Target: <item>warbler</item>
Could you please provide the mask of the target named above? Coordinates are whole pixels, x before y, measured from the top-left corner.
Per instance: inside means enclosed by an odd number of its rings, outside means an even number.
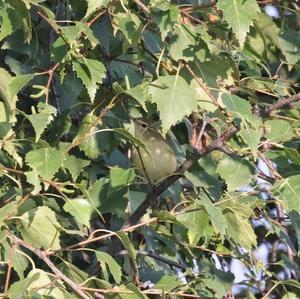
[[[177,167],[176,157],[174,152],[163,137],[158,130],[150,127],[144,122],[139,120],[133,119],[134,127],[134,133],[136,138],[140,139],[145,146],[147,151],[142,147],[134,146],[132,150],[132,161],[135,166],[142,175],[152,184],[161,180],[173,173],[174,173]]]

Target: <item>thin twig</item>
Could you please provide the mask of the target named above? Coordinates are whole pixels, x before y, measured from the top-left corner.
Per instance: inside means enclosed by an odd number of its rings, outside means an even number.
[[[202,81],[203,80],[198,77],[187,63],[185,63],[185,66],[188,71],[196,81],[201,88],[202,88],[212,101],[214,105],[215,104],[218,108],[220,106],[217,101],[211,93],[209,89]]]
[[[298,101],[299,99],[300,101],[300,93],[299,93],[292,96],[286,98],[282,98],[280,99],[275,103],[271,105],[267,108],[260,111],[260,115],[265,116],[267,116],[272,112],[276,110],[278,110],[290,104]]]
[[[48,23],[53,30],[58,34],[60,33],[58,29],[54,26],[53,21],[46,17],[41,11],[37,11],[37,14]]]
[[[116,232],[111,232],[104,235],[97,237],[91,238],[62,249],[60,250],[69,250],[75,248],[84,246],[90,243],[92,243],[98,241],[103,240],[116,235]],[[146,225],[157,221],[158,220],[157,217],[153,217],[144,222],[130,226],[121,230],[123,232],[130,232],[135,230],[138,228]]]
[[[48,80],[46,86],[45,99],[45,103],[48,104],[49,95],[51,83],[52,83],[53,77],[55,70],[59,67],[60,63],[56,63],[49,71],[48,69],[48,76],[49,74]]]
[[[15,169],[7,167],[0,163],[0,170],[5,170],[5,171],[13,173],[17,175],[24,175],[24,172],[20,170]]]
[[[171,260],[155,253],[156,252],[149,251],[137,250],[136,253],[138,255],[146,256],[151,257],[162,262],[174,267],[178,268],[182,270],[186,270],[187,267]],[[118,256],[128,255],[128,251],[126,250],[122,250],[115,255]]]
[[[7,296],[8,289],[9,289],[11,273],[12,272],[13,264],[14,259],[16,250],[16,245],[17,244],[13,243],[10,254],[8,262],[8,269],[6,277],[4,292],[5,296]]]
[[[147,295],[156,295],[161,296],[165,294],[168,294],[172,296],[176,296],[184,298],[196,298],[200,299],[202,298],[204,299],[206,297],[201,297],[198,295],[190,294],[179,291],[177,292],[168,292],[156,289],[149,289],[147,290],[140,290],[141,293]],[[113,289],[101,289],[85,287],[82,287],[83,290],[94,292],[97,292],[105,294],[115,293],[120,294],[135,294],[133,291],[126,289],[119,288],[117,287]]]
[[[134,0],[134,1],[137,5],[138,6],[144,11],[144,13],[148,15],[149,13],[150,15],[150,10],[142,1],[138,0]]]
[[[274,184],[276,180],[274,177],[272,177],[268,176],[261,172],[259,172],[258,175],[258,177],[266,181],[271,184]]]
[[[201,24],[205,24],[205,22],[203,22],[203,21],[196,18],[192,16],[187,12],[185,11],[181,11],[182,14],[186,17],[193,21]]]
[[[79,295],[83,298],[86,299],[90,299],[90,297],[83,291],[79,285],[78,285],[59,270],[49,258],[47,252],[34,247],[30,244],[17,237],[11,233],[9,233],[9,236],[13,241],[16,245],[20,245],[31,251],[47,264],[52,271],[56,276],[62,280],[70,287]]]
[[[118,95],[117,95],[113,97],[109,103],[101,112],[97,118],[79,137],[74,140],[73,141],[69,147],[64,151],[64,154],[66,154],[72,149],[81,143],[84,139],[88,137],[92,128],[96,126],[109,111],[115,106],[117,101],[116,100],[118,97]]]
[[[99,19],[102,15],[106,13],[107,10],[103,10],[101,11],[90,21],[85,24],[89,27]]]

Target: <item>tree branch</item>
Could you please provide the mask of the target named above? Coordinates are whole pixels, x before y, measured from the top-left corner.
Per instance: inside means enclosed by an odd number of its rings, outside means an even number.
[[[285,106],[298,101],[299,99],[300,101],[300,93],[298,93],[294,95],[286,98],[282,98],[280,99],[275,103],[271,105],[266,108],[260,110],[259,114],[261,115],[259,116],[266,116],[270,115],[272,111],[278,110],[284,107]]]
[[[149,13],[150,15],[150,11],[149,9],[142,1],[138,0],[134,0],[134,1],[138,7],[139,6],[144,12],[144,13],[148,15]]]
[[[178,268],[182,270],[186,270],[187,267],[171,260],[155,253],[156,252],[148,251],[139,250],[135,252],[139,255],[146,256],[147,256],[158,260],[169,265],[169,266]],[[124,255],[128,255],[128,251],[126,250],[122,250],[115,255],[119,256],[118,255],[122,256]]]
[[[49,258],[46,252],[37,248],[33,247],[31,244],[27,243],[21,239],[10,233],[9,232],[9,236],[13,241],[15,245],[20,245],[24,247],[32,252],[45,262],[57,277],[64,281],[67,285],[73,289],[77,294],[81,296],[81,298],[87,299],[91,298],[82,290],[80,286],[76,284],[76,283],[61,272],[54,264]]]

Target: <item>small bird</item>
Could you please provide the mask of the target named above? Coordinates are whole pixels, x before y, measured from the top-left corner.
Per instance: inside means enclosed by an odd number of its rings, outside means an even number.
[[[132,161],[135,166],[142,175],[152,184],[163,179],[173,173],[174,173],[177,167],[176,157],[174,152],[163,137],[158,131],[154,129],[149,127],[145,122],[139,120],[133,119],[134,127],[134,133],[136,138],[140,139],[145,146],[148,152],[142,147],[134,146],[132,152]]]

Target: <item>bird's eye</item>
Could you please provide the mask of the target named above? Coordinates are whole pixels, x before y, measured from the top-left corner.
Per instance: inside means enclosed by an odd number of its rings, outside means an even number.
[[[141,125],[144,129],[145,128],[148,126],[144,123],[141,123]]]

